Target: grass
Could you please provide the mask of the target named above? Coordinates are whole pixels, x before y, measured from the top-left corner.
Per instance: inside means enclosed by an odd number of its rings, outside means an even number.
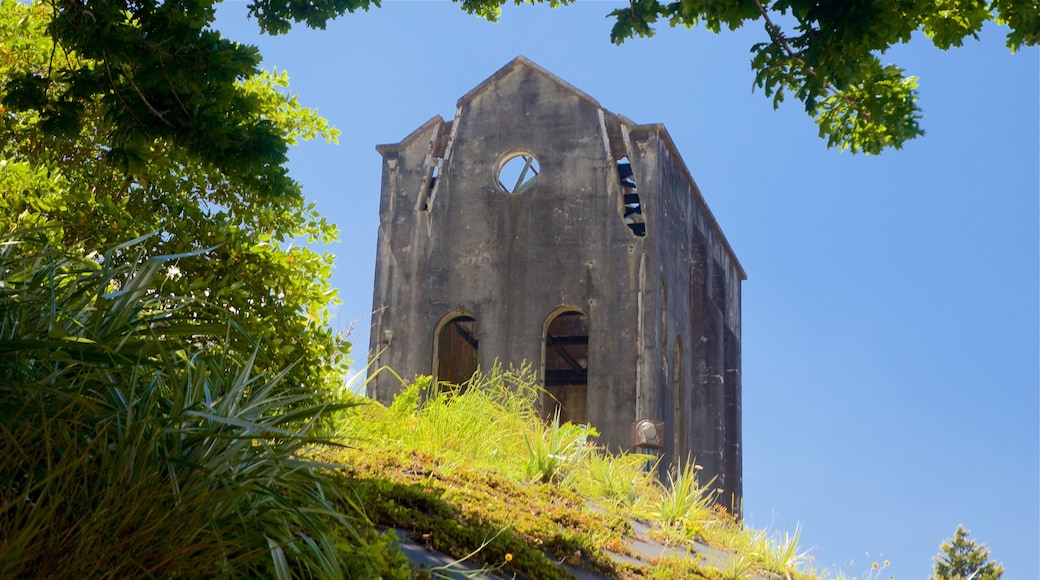
[[[752,574],[790,579],[827,577],[798,546],[799,535],[750,531],[716,502],[712,482],[700,483],[693,460],[675,469],[665,486],[654,477],[652,456],[616,455],[595,445],[595,430],[554,420],[546,426],[537,408],[538,392],[529,368],[496,367],[475,375],[464,390],[431,385],[427,377],[408,384],[388,408],[347,391],[329,396],[287,381],[288,374],[256,371],[263,344],[246,353],[230,346],[250,343],[224,311],[186,317],[182,302],[161,292],[162,258],[132,260],[133,242],[116,248],[124,266],[109,255],[91,258],[50,250],[45,243],[8,239],[0,249],[0,577],[157,577],[384,578],[389,580],[438,577],[444,569],[414,570],[395,546],[395,528],[416,542],[503,574],[550,580],[569,577],[560,562],[614,578],[742,578]],[[639,564],[619,562],[610,554],[630,557],[634,519],[650,525],[650,536],[678,549],[706,544],[724,553],[715,563],[676,555],[645,559]]]
[[[524,440],[527,452],[527,462],[525,468],[525,474],[529,479],[543,483],[558,483],[589,454],[588,438],[598,436],[594,428],[567,423],[561,425],[558,408],[546,429],[539,424],[531,425],[529,430],[524,432]]]
[[[798,534],[769,536],[746,528],[715,501],[713,482],[698,482],[698,467],[691,460],[672,472],[668,485],[658,482],[650,455],[614,455],[594,444],[595,432],[577,425],[541,422],[537,409],[538,393],[527,369],[496,366],[489,372],[476,374],[464,390],[431,389],[427,377],[405,387],[389,408],[374,402],[348,410],[341,418],[338,436],[342,447],[322,448],[319,458],[349,467],[336,471],[339,484],[365,506],[369,517],[379,526],[405,530],[411,539],[457,557],[464,557],[507,573],[536,578],[561,578],[558,561],[599,571],[607,577],[702,578],[743,577],[747,574],[771,574],[792,579],[805,577],[806,555],[798,549]],[[711,567],[693,560],[666,557],[638,566],[616,563],[607,553],[630,555],[625,538],[633,534],[630,517],[649,523],[651,537],[674,546],[692,546],[695,541],[723,550],[728,555]],[[419,407],[422,394],[436,392]]]
[[[650,504],[652,518],[666,528],[679,525],[700,531],[706,522],[711,519],[717,493],[710,487],[714,480],[702,485],[698,483],[697,473],[701,468],[692,461],[687,461],[685,465],[679,464],[669,475],[669,487],[662,490],[657,499]]]

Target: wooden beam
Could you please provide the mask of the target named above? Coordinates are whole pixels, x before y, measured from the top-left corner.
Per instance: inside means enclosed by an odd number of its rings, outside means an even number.
[[[581,370],[545,370],[545,387],[569,385],[587,385],[587,371],[583,369]]]

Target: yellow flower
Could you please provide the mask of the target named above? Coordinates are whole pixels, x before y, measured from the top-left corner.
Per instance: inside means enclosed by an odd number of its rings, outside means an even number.
[[[884,561],[884,566],[887,567],[890,565],[890,562],[887,560]]]
[[[874,569],[878,569],[879,567],[878,563],[876,562],[875,561],[872,565],[873,570]]]
[[[505,556],[505,560],[506,562],[510,562],[513,558],[513,555],[510,553],[506,553]]]

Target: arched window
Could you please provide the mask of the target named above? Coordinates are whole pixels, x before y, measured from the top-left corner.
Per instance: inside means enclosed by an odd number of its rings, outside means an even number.
[[[455,312],[445,317],[436,332],[433,374],[437,383],[448,383],[454,385],[464,385],[477,370],[479,338],[476,318],[467,314]]]
[[[543,398],[542,410],[545,418],[552,418],[558,408],[561,422],[588,423],[587,407],[588,373],[588,330],[587,319],[584,313],[574,310],[564,310],[552,315],[545,326],[543,352],[545,394]]]

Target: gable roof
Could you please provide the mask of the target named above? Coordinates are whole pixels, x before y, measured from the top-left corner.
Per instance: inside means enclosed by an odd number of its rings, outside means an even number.
[[[609,115],[613,115],[594,98],[522,55],[518,55],[487,78],[457,100],[457,112],[479,95],[495,85],[499,81],[510,74],[519,70],[528,70],[564,89],[594,107],[602,110]],[[439,115],[435,115],[399,142],[376,145],[376,149],[381,155],[402,150],[412,141],[427,131],[436,123],[444,123],[444,119]]]
[[[458,99],[456,117],[454,121],[446,122],[439,114],[433,117],[398,143],[377,145],[376,150],[382,155],[403,150],[410,142],[427,132],[435,125],[440,124],[443,129],[449,129],[453,123],[457,123],[462,109],[472,100],[495,85],[498,81],[519,70],[530,71],[578,97],[579,99],[613,117],[620,123],[626,126],[631,133],[639,132],[657,134],[690,185],[695,202],[706,217],[712,230],[718,237],[733,263],[742,281],[747,279],[746,273],[736,254],[722,230],[670,135],[662,123],[638,124],[623,115],[616,115],[606,109],[594,98],[522,55],[519,55]]]
[[[457,107],[461,108],[476,97],[494,85],[501,79],[518,70],[529,70],[557,85],[567,91],[572,93],[582,100],[597,108],[602,109],[607,112],[594,98],[535,63],[523,55],[519,55],[512,60],[457,100]]]

